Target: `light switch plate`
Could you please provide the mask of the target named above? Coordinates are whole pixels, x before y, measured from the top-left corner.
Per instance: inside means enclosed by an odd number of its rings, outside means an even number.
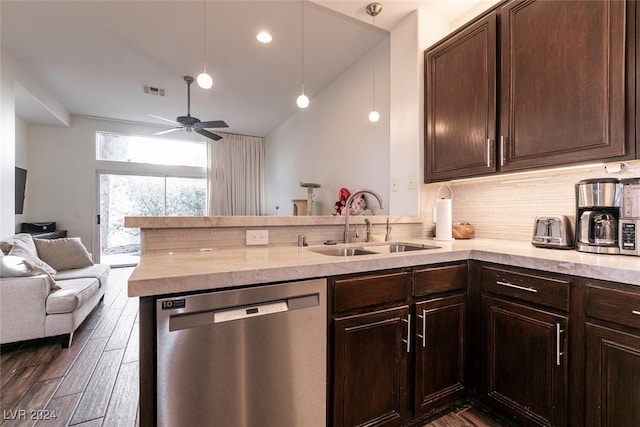
[[[416,179],[415,175],[409,175],[408,178],[408,190],[415,190],[416,188]]]
[[[392,192],[396,192],[399,191],[399,180],[397,177],[393,177],[391,181],[391,190]]]

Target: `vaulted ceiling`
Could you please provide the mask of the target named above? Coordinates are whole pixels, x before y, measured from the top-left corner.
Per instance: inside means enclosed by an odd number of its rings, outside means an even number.
[[[304,6],[304,71],[305,91],[312,99],[347,69],[370,52],[373,45],[372,18],[364,12],[368,1],[242,1],[166,1],[141,0],[107,1],[21,1],[1,0],[0,5],[2,47],[47,88],[52,95],[71,113],[119,120],[170,125],[147,114],[152,114],[172,119],[185,114],[187,107],[185,75],[197,76],[203,69],[203,43],[206,23],[206,55],[207,69],[214,79],[214,88],[207,90],[192,85],[191,114],[203,120],[223,119],[231,126],[227,131],[253,135],[265,135],[297,110],[295,100],[301,89],[302,11]],[[450,19],[472,7],[477,1],[465,0],[397,1],[383,1],[383,11],[376,19],[376,43],[388,36],[388,32],[413,10],[426,5],[445,19]],[[21,101],[17,111],[29,122],[47,122],[29,110],[29,95],[19,90],[17,96]],[[255,35],[262,30],[268,30],[274,38],[270,44],[258,43]],[[166,97],[144,94],[143,85],[166,89]]]

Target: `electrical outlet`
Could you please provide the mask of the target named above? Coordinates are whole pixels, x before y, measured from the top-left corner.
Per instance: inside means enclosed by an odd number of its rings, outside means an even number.
[[[268,245],[269,235],[268,230],[246,230],[246,245]]]

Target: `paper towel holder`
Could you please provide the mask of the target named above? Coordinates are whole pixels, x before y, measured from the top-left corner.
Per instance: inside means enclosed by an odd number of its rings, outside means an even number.
[[[451,187],[447,184],[442,184],[438,189],[436,195],[436,199],[440,199],[439,194],[443,187],[445,187],[449,190],[450,196],[450,197],[448,198],[453,199],[453,191]],[[443,198],[444,200],[444,197]]]
[[[441,230],[439,234],[437,232],[433,239],[441,241],[452,241],[456,240],[452,236],[452,225],[451,210],[453,195],[453,191],[448,184],[442,184],[439,188],[436,195],[436,203],[433,210],[433,221],[436,225],[437,229]],[[445,187],[448,189],[450,194],[450,198],[440,197],[440,192]],[[436,213],[440,210],[439,214]]]

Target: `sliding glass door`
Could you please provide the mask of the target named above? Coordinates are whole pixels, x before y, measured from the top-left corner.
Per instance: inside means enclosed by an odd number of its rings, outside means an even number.
[[[138,264],[140,253],[140,229],[124,228],[124,217],[129,216],[206,216],[206,178],[156,176],[120,173],[99,173],[99,222],[100,262],[115,266],[134,265]]]

